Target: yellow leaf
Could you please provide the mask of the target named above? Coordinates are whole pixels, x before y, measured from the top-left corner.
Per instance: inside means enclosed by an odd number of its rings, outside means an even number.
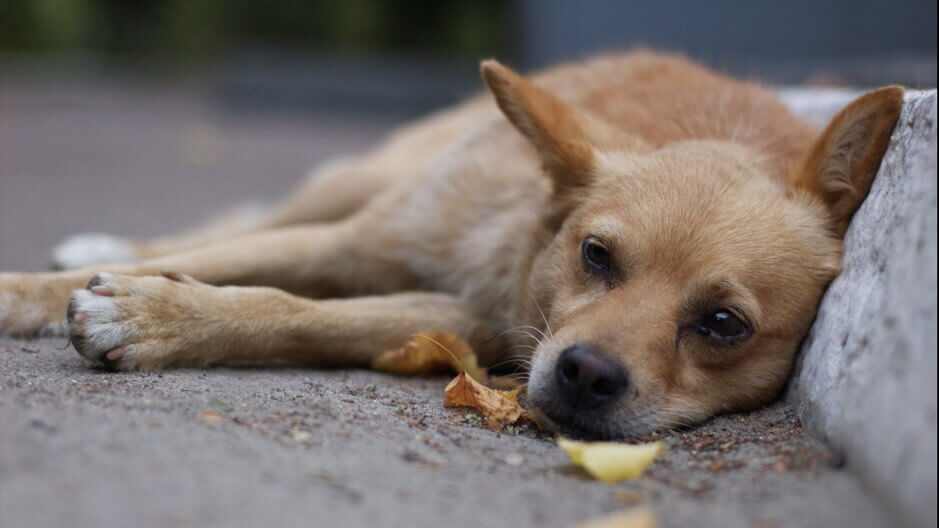
[[[445,407],[467,407],[477,410],[485,417],[487,426],[491,428],[498,428],[504,425],[513,424],[522,419],[529,419],[529,413],[519,405],[517,398],[521,388],[510,391],[493,390],[480,384],[464,372],[460,374],[449,383],[445,390]]]
[[[609,483],[638,479],[647,467],[664,449],[662,442],[657,442],[635,445],[631,445],[612,442],[582,442],[559,437],[558,444],[568,455],[575,464],[580,466],[597,479]]]
[[[420,334],[416,334],[400,348],[382,353],[375,357],[372,362],[372,369],[393,374],[418,376],[453,372],[457,373],[465,372],[478,381],[485,382],[487,375],[486,370],[479,366],[476,355],[466,342],[454,334],[437,330],[431,330]]]
[[[213,425],[218,425],[222,423],[223,419],[222,415],[216,412],[212,411],[202,411],[197,414],[197,418],[201,421],[208,424]]]
[[[579,523],[570,528],[658,528],[660,524],[654,511],[648,508],[635,508],[625,511],[617,512],[598,518]]]

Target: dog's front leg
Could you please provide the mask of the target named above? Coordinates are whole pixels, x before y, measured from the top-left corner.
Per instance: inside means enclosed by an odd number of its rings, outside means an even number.
[[[89,276],[80,272],[22,273],[0,272],[0,335],[6,334],[25,337],[53,335],[62,335],[66,332],[65,307],[69,292],[87,282]]]
[[[44,333],[61,334],[65,327],[65,310],[71,291],[84,287],[96,272],[139,276],[156,275],[165,270],[184,272],[208,284],[271,286],[297,294],[314,297],[340,297],[411,289],[418,282],[405,267],[384,253],[387,235],[383,233],[380,218],[376,221],[373,216],[365,219],[334,224],[299,226],[255,233],[176,254],[129,265],[114,265],[52,273],[0,273],[0,333],[28,336]]]
[[[287,362],[317,366],[367,366],[376,354],[400,346],[414,333],[434,329],[450,331],[462,336],[481,352],[496,351],[497,347],[485,325],[459,300],[449,295],[433,293],[412,293],[330,300],[314,300],[297,297],[277,289],[264,287],[211,286],[183,275],[171,273],[164,277],[134,277],[104,273],[95,276],[88,288],[75,291],[69,303],[68,322],[72,342],[82,355],[112,368],[148,370],[184,366],[206,366],[219,364]]]

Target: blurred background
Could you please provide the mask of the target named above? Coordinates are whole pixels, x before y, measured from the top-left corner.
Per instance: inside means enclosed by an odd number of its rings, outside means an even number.
[[[542,0],[452,0],[448,2],[373,0],[318,1],[270,0],[0,0],[0,270],[43,268],[48,248],[62,237],[75,231],[100,231],[147,237],[184,227],[231,203],[248,200],[269,201],[289,189],[313,163],[366,148],[400,122],[453,102],[482,88],[476,68],[480,58],[496,57],[520,69],[530,70],[604,51],[641,46],[682,52],[724,71],[781,85],[865,87],[893,83],[922,88],[936,86],[936,0],[877,1],[869,0],[729,0],[710,2],[687,0],[580,1]]]

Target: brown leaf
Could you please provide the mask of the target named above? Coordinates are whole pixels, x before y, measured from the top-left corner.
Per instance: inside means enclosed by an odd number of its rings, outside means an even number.
[[[640,503],[643,499],[642,495],[636,492],[628,490],[619,490],[614,493],[613,497],[616,502],[625,504],[630,505],[635,505]]]
[[[222,423],[223,419],[222,415],[216,412],[212,411],[202,411],[197,414],[197,418],[201,421],[207,424],[212,425],[218,425]]]
[[[654,511],[648,508],[641,507],[637,507],[626,511],[617,512],[574,525],[570,528],[657,528],[661,526]]]
[[[403,347],[377,355],[372,362],[372,369],[399,375],[428,375],[452,372],[456,373],[465,372],[478,381],[485,381],[487,374],[485,369],[479,367],[476,355],[468,344],[455,334],[436,330],[432,330],[414,335]]]
[[[530,419],[530,414],[520,406],[517,400],[521,388],[510,391],[500,391],[487,388],[470,377],[464,371],[450,382],[445,389],[445,407],[469,407],[481,413],[486,419],[486,423],[488,427],[495,429],[508,424],[513,424],[522,419]]]

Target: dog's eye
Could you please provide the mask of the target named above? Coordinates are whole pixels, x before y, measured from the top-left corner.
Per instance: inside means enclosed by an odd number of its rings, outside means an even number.
[[[747,324],[730,311],[725,309],[721,309],[708,314],[697,326],[696,330],[703,336],[728,341],[732,341],[744,337],[748,330]]]
[[[582,253],[583,261],[590,270],[603,275],[608,275],[612,270],[613,263],[611,255],[607,249],[601,244],[599,240],[593,237],[589,237],[582,243]]]

